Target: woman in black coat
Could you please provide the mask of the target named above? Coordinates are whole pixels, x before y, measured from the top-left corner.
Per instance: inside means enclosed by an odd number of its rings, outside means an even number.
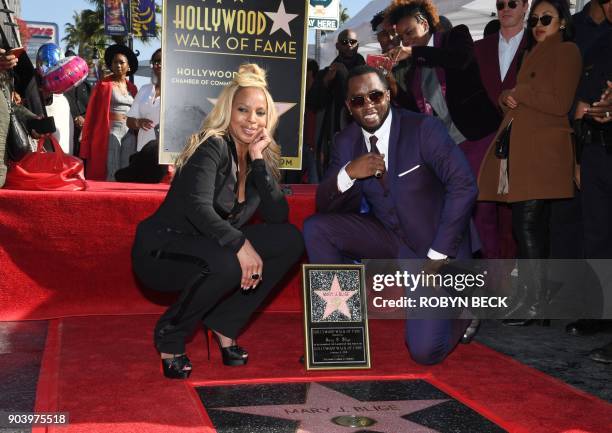
[[[181,292],[178,299],[162,316],[155,327],[154,342],[161,355],[164,375],[170,378],[187,378],[191,372],[191,364],[185,353],[185,341],[201,323],[212,331],[220,347],[225,365],[244,365],[248,359],[248,353],[236,343],[236,338],[252,314],[282,277],[303,254],[302,234],[288,222],[288,205],[278,184],[280,149],[272,138],[278,119],[274,103],[268,91],[264,70],[253,64],[242,66],[233,80],[222,92],[214,108],[205,120],[202,130],[193,136],[176,162],[177,171],[167,196],[157,212],[139,224],[132,252],[133,269],[144,285],[155,290]],[[257,209],[263,218],[264,224],[245,225]]]

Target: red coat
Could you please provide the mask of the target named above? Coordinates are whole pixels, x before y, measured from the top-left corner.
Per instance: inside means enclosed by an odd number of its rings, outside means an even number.
[[[107,176],[107,171],[108,143],[110,127],[110,104],[112,92],[112,77],[106,77],[95,86],[92,92],[88,105],[85,121],[82,132],[81,144],[79,156],[83,159],[87,160],[86,178],[93,180],[106,180]],[[137,89],[135,85],[128,81],[127,86],[128,90],[133,97],[137,94]]]

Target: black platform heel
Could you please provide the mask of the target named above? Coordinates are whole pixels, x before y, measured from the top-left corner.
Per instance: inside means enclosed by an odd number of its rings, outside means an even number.
[[[210,337],[209,333],[213,335],[219,346],[222,356],[222,361],[225,366],[238,366],[245,365],[248,360],[248,352],[240,346],[234,345],[222,348],[220,339],[215,332],[203,325],[207,350],[208,360],[210,360]]]
[[[171,358],[162,358],[162,371],[165,377],[172,379],[188,379],[192,371],[192,365],[188,357],[184,354],[182,355],[175,355]]]

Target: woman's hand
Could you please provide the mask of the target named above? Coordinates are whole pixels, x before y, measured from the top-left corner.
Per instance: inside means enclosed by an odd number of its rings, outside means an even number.
[[[259,255],[255,250],[247,238],[237,254],[237,257],[242,271],[241,288],[244,290],[254,289],[262,280],[263,263]],[[252,276],[257,276],[257,278],[253,280]]]
[[[394,64],[409,58],[412,56],[412,46],[403,47],[405,46],[398,46],[388,51],[385,55],[393,60]]]
[[[512,89],[512,90],[505,92],[503,93],[505,93],[502,97],[502,103],[507,107],[511,109],[518,107],[518,103],[514,97],[512,95],[516,89]]]
[[[155,125],[153,121],[149,119],[143,118],[141,118],[137,120],[137,122],[138,128],[147,131],[153,128]]]
[[[250,143],[248,149],[251,160],[259,159],[263,159],[263,152],[267,146],[271,143],[272,140],[268,132],[267,128],[262,127],[256,135],[254,140]]]
[[[0,48],[0,71],[5,71],[13,68],[17,65],[18,61],[17,57],[11,54],[6,54],[6,50]]]

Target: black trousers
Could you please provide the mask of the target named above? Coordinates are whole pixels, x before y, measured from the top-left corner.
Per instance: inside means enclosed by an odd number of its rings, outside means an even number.
[[[550,200],[529,200],[527,201],[517,202],[512,204],[512,225],[515,238],[517,242],[519,259],[545,259],[549,258],[550,250]]]
[[[228,337],[236,338],[251,316],[289,269],[299,260],[303,253],[303,241],[300,231],[291,224],[258,224],[243,227],[243,232],[263,261],[262,281],[255,290],[244,291],[240,289],[241,270],[236,254],[227,248],[219,246],[217,241],[204,236],[173,232],[145,221],[138,228],[132,255],[134,271],[144,285],[153,290],[180,292],[180,296],[160,318],[155,329],[154,340],[158,351],[166,353],[184,353],[186,340],[202,323]]]
[[[600,145],[588,145],[583,149],[581,165],[582,197],[585,254],[587,258],[612,258],[612,152]]]

